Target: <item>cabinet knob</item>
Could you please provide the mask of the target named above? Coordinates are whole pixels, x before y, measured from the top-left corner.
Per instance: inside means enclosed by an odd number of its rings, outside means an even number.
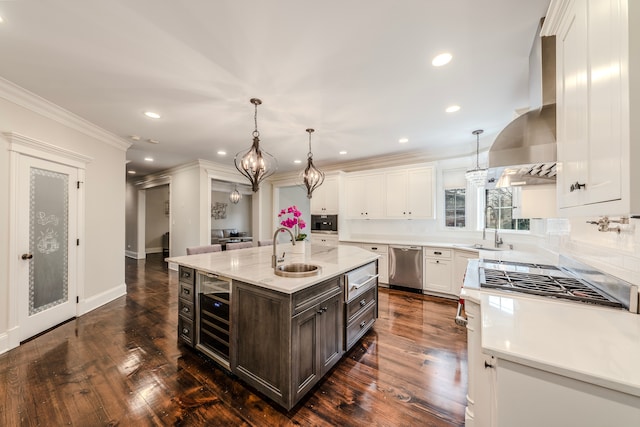
[[[571,184],[570,188],[570,192],[571,192],[585,188],[586,190],[586,184],[581,184],[577,181],[573,184]]]
[[[188,295],[190,294],[190,290],[185,288],[184,290],[183,288],[183,293]]]
[[[439,263],[439,260],[436,260],[436,263]]]
[[[191,310],[187,307],[183,307],[182,311],[186,313],[189,313],[190,311]]]
[[[360,328],[364,328],[366,324],[365,320],[364,322],[363,320],[360,324]]]
[[[364,299],[360,301],[360,306],[362,307],[366,305],[366,300]]]
[[[185,328],[183,328],[182,331],[183,334],[189,334],[189,329]]]

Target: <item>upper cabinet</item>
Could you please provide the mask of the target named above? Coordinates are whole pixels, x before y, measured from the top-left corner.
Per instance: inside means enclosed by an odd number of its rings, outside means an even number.
[[[322,185],[316,189],[314,191],[310,200],[310,206],[311,214],[317,215],[328,214],[338,214],[339,204],[339,182],[337,176],[326,176]]]
[[[352,219],[378,219],[383,217],[384,209],[383,203],[384,173],[371,173],[361,174],[357,174],[349,175],[345,178],[345,188],[346,210],[347,218]]]
[[[355,173],[347,174],[345,181],[345,193],[347,218],[352,219],[434,219],[434,173],[432,167],[412,167],[401,169],[397,168],[372,170],[362,173]]]
[[[608,215],[620,215],[640,212],[640,169],[632,166],[640,163],[640,144],[630,142],[640,136],[640,125],[629,121],[634,108],[640,106],[640,88],[636,83],[640,82],[640,38],[635,34],[630,38],[630,31],[637,32],[636,26],[630,24],[640,20],[640,2],[624,0],[552,0],[543,30],[543,35],[556,35],[557,73],[558,206],[561,216]]]
[[[433,168],[429,167],[423,167],[385,172],[385,190],[386,194],[385,207],[385,216],[388,218],[411,219],[434,219],[433,188]]]

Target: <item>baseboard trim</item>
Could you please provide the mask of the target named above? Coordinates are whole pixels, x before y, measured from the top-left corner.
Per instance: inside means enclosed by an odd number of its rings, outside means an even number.
[[[131,251],[127,250],[125,252],[125,256],[129,258],[136,259],[142,259],[146,258],[144,256],[140,257],[139,258],[139,254],[135,251]]]
[[[155,247],[151,248],[146,248],[146,254],[150,254],[161,253],[163,252],[163,248],[161,247]]]
[[[126,295],[127,292],[125,283],[122,284],[115,287],[99,294],[80,301],[78,308],[78,316],[82,316],[82,315],[87,313],[122,296]]]
[[[3,354],[9,350],[10,350],[9,345],[9,338],[8,333],[2,333],[4,334],[0,334],[0,354]]]

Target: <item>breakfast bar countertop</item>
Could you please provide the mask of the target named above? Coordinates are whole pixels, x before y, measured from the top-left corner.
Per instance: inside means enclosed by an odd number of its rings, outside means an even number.
[[[276,276],[271,265],[273,252],[273,246],[258,247],[236,250],[166,258],[166,262],[173,263],[252,284],[268,289],[290,294],[306,288],[327,279],[347,272],[362,265],[376,260],[379,255],[354,246],[344,245],[330,246],[312,245],[308,244],[304,254],[293,253],[293,244],[278,244],[278,256],[285,252],[285,259],[284,264],[297,263],[304,263],[318,265],[321,271],[318,275],[298,278]]]

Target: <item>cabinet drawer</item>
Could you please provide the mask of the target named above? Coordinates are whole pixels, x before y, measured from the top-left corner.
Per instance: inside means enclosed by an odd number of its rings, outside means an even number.
[[[178,304],[179,314],[182,316],[191,320],[193,320],[193,315],[194,307],[193,302],[189,302],[182,299],[179,299]]]
[[[376,307],[373,303],[369,308],[365,310],[351,322],[348,324],[346,332],[346,350],[349,350],[356,341],[361,338],[372,325],[375,321]]]
[[[370,286],[374,286],[378,283],[378,279],[376,262],[372,262],[370,263],[346,273],[345,278],[345,301],[350,302],[369,289]]]
[[[388,245],[384,244],[379,245],[375,244],[363,244],[362,247],[363,248],[372,252],[379,253],[388,253]]]
[[[179,269],[179,281],[193,285],[195,282],[195,278],[194,269],[186,267],[180,266]]]
[[[194,340],[194,334],[193,321],[182,316],[178,316],[178,338],[189,345],[193,346]]]
[[[347,323],[351,322],[354,318],[358,316],[361,312],[366,310],[370,304],[375,304],[376,298],[376,290],[375,285],[362,294],[361,296],[353,300],[347,304],[346,315]]]
[[[425,247],[424,250],[424,256],[426,257],[441,258],[451,259],[452,255],[452,249],[434,248]]]
[[[192,284],[188,284],[180,281],[179,286],[180,284],[179,294],[179,298],[184,300],[193,303],[194,299],[194,293],[193,295],[194,288]]]
[[[292,317],[302,312],[323,300],[342,292],[342,280],[339,278],[334,278],[329,280],[312,286],[295,293],[292,299]]]

